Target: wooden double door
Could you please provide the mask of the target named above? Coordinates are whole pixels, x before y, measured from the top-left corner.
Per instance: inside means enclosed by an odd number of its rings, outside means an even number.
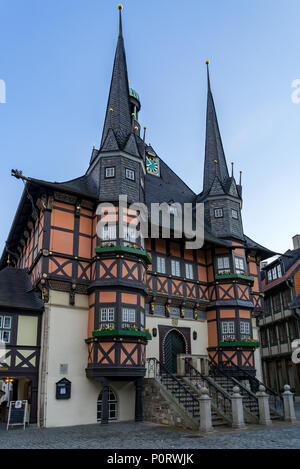
[[[184,339],[180,333],[176,331],[170,331],[167,335],[165,339],[164,348],[164,363],[168,371],[173,374],[177,374],[177,354],[185,354],[186,352],[185,342]]]

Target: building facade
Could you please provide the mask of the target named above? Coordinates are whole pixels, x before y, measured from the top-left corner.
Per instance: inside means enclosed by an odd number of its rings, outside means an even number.
[[[228,170],[217,119],[207,62],[208,91],[203,190],[197,195],[170,169],[150,144],[146,144],[139,120],[140,98],[129,86],[120,9],[119,32],[100,148],[93,148],[86,174],[73,180],[59,183],[26,177],[15,169],[14,176],[27,182],[0,263],[2,277],[7,279],[11,272],[29,275],[32,290],[43,300],[44,310],[36,344],[39,350],[38,373],[38,399],[36,412],[31,416],[42,426],[76,425],[119,420],[143,420],[142,389],[148,358],[154,358],[172,374],[177,374],[177,356],[207,357],[211,366],[220,368],[226,373],[241,378],[244,372],[261,377],[258,331],[255,317],[264,311],[259,266],[261,261],[275,254],[244,235],[242,219],[242,186]],[[168,238],[164,238],[158,222],[158,237],[139,238],[131,227],[139,223],[139,207],[133,203],[142,203],[150,209],[151,204],[165,203],[173,223],[184,203],[204,204],[204,245],[198,249],[186,249],[184,238],[177,238],[174,225]],[[0,361],[6,363],[6,370],[0,370],[0,377],[17,376],[16,368],[10,368],[5,352]],[[127,204],[120,209],[119,195],[127,196]]]
[[[300,394],[300,364],[293,362],[292,358],[293,350],[292,345],[295,340],[300,340],[300,235],[296,235],[293,239],[294,249],[287,252],[265,267],[261,272],[263,289],[265,296],[265,309],[263,313],[259,318],[258,322],[260,329],[261,352],[263,369],[263,374],[265,381],[270,387],[278,392],[282,391],[285,384],[289,384],[294,392],[298,395]]]

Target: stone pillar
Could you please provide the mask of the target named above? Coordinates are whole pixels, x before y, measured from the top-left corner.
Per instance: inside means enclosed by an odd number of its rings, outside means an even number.
[[[143,378],[138,378],[135,383],[136,390],[135,407],[135,421],[138,422],[142,422],[143,420],[143,414],[142,395],[142,384]]]
[[[290,386],[285,384],[284,388],[285,390],[282,395],[283,396],[284,408],[284,420],[287,421],[292,422],[292,423],[296,421],[296,414],[295,416],[293,393],[290,392]]]
[[[258,397],[259,415],[259,423],[262,425],[272,425],[272,422],[270,417],[269,398],[268,394],[265,392],[266,388],[260,384],[259,389],[260,390],[256,393],[257,399]]]
[[[101,424],[108,424],[109,416],[109,406],[108,402],[109,398],[109,384],[107,379],[105,377],[102,382],[103,383],[102,396],[102,407],[101,420]]]
[[[233,389],[233,393],[231,397],[232,409],[232,419],[233,417],[232,426],[234,428],[246,428],[244,421],[244,413],[243,408],[242,397],[239,392],[240,390],[239,386],[234,386]]]
[[[185,356],[179,354],[178,356],[177,354],[177,375],[180,376],[185,376]]]
[[[207,433],[208,432],[213,432],[214,430],[212,425],[211,408],[211,399],[208,393],[208,389],[204,387],[203,386],[200,390],[201,395],[199,399],[200,409],[200,431]]]

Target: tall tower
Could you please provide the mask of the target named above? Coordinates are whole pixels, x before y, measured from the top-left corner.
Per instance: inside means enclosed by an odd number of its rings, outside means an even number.
[[[128,209],[128,204],[144,201],[145,155],[144,144],[139,135],[138,112],[141,106],[137,93],[129,89],[125,50],[122,28],[122,6],[119,4],[119,33],[101,142],[99,151],[94,150],[88,172],[92,177],[98,188],[100,206],[95,214],[94,233],[95,244],[91,283],[89,287],[90,306],[88,339],[89,353],[88,365],[86,372],[88,377],[103,382],[102,410],[102,423],[108,423],[108,398],[110,381],[134,381],[136,386],[136,407],[135,414],[137,422],[142,420],[142,399],[141,395],[142,379],[145,373],[145,349],[147,342],[151,337],[145,330],[145,286],[147,265],[152,261],[143,248],[143,240],[136,235],[133,225],[137,217],[137,210]],[[127,203],[121,213],[119,207],[119,195],[127,196]],[[119,226],[123,225],[123,236],[119,231]]]
[[[232,166],[232,173],[229,175],[215,108],[210,82],[209,67],[209,61],[207,61],[207,80],[208,84],[207,103],[206,130],[205,157],[203,185],[203,191],[198,200],[205,203],[205,217],[206,223],[210,230],[215,236],[223,238],[232,238],[243,239],[243,228],[241,215],[242,201],[242,187],[236,183],[233,172],[233,163]]]

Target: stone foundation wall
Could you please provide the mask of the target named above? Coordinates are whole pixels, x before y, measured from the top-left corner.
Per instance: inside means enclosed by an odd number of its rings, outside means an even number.
[[[197,425],[181,407],[170,393],[166,390],[164,388],[158,380],[154,379],[143,379],[143,386],[142,394],[143,398],[143,411],[144,421],[149,421],[157,424],[164,425],[186,429],[190,429],[194,430],[199,428]]]

